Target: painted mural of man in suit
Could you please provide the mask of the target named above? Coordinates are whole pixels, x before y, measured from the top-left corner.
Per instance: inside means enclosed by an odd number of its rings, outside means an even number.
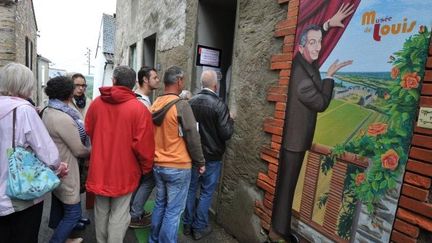
[[[345,17],[352,13],[351,9],[347,8],[339,17],[338,21],[330,22],[332,19],[324,23],[323,27],[315,25],[309,25],[302,32],[299,39],[298,48],[298,52],[293,60],[292,71],[292,75],[289,83],[288,96],[286,107],[283,141],[281,149],[275,196],[273,204],[272,221],[272,225],[269,236],[271,240],[284,239],[289,242],[298,242],[298,239],[291,233],[291,211],[296,185],[306,151],[311,148],[313,138],[315,130],[318,112],[324,112],[330,103],[334,86],[333,76],[337,71],[346,66],[352,64],[352,60],[340,62],[337,60],[329,67],[326,77],[322,79],[316,62],[320,54],[323,32],[328,30],[329,27],[342,26],[336,24],[341,22]]]

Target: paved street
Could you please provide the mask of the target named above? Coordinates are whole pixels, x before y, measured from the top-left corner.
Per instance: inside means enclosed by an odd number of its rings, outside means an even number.
[[[213,232],[209,236],[202,239],[198,241],[193,240],[190,236],[184,236],[183,234],[179,234],[179,243],[217,243],[221,242],[226,243],[236,243],[237,241],[230,235],[225,232],[225,230],[215,223],[213,219],[212,220]],[[83,209],[84,215],[91,219],[92,223],[85,229],[86,230],[73,232],[72,238],[81,237],[84,239],[84,243],[96,243],[95,233],[94,222],[93,210],[85,210],[85,202],[83,199]],[[51,196],[47,196],[44,204],[44,208],[40,232],[39,235],[39,243],[48,243],[53,231],[48,226],[49,213],[51,198]],[[147,229],[136,230],[128,229],[126,236],[124,240],[125,243],[143,243],[147,242],[147,239],[149,230]]]

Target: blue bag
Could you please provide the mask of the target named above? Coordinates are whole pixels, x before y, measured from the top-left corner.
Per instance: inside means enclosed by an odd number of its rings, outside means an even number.
[[[28,200],[36,199],[53,190],[60,184],[60,180],[52,170],[46,165],[40,161],[32,151],[29,151],[24,148],[19,146],[15,146],[15,134],[16,112],[16,107],[13,111],[13,133],[12,148],[7,149],[7,155],[9,163],[7,184],[6,191],[6,195],[13,199]]]

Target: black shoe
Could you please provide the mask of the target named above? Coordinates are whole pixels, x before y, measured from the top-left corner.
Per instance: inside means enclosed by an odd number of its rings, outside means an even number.
[[[183,234],[186,235],[191,235],[192,230],[191,229],[191,225],[183,224]]]
[[[199,230],[193,230],[192,233],[194,240],[198,240],[203,238],[208,235],[212,232],[212,230],[211,226],[207,226],[206,228]]]
[[[91,222],[89,218],[85,218],[83,217],[78,221],[86,225],[89,225]]]
[[[86,226],[84,223],[78,222],[73,229],[74,230],[81,231],[79,230],[83,230],[87,227]]]

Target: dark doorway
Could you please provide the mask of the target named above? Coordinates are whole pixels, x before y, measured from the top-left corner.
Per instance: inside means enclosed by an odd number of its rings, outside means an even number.
[[[198,10],[197,39],[196,47],[200,45],[218,49],[221,49],[220,63],[220,67],[196,66],[195,73],[195,82],[192,83],[191,88],[195,94],[200,88],[200,77],[203,70],[210,69],[214,69],[220,73],[219,88],[219,96],[225,100],[227,100],[229,89],[230,79],[231,73],[229,69],[231,69],[232,58],[237,6],[237,0],[200,0]],[[227,79],[227,72],[229,77]]]
[[[143,65],[147,66],[154,67],[155,63],[155,59],[156,41],[156,33],[152,35],[145,38],[144,37],[143,44]]]

